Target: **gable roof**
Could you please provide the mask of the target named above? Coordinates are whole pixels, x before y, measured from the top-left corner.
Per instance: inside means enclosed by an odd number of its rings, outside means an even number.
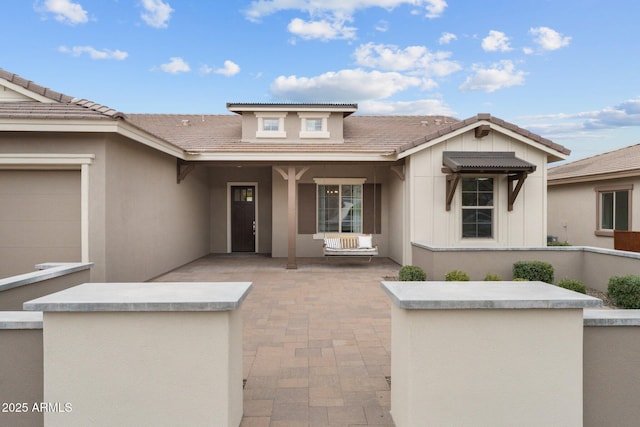
[[[537,134],[531,132],[516,125],[484,113],[469,118],[461,121],[451,122],[449,126],[438,129],[422,137],[400,147],[396,150],[399,155],[415,148],[464,129],[472,129],[486,123],[491,124],[515,133],[515,134],[533,141],[541,145],[564,155],[570,155],[570,150],[552,141]]]
[[[585,158],[548,169],[548,181],[550,185],[563,183],[588,181],[610,179],[631,176],[640,176],[640,144],[636,144],[631,146]]]
[[[118,119],[126,117],[123,113],[103,105],[85,99],[75,98],[58,92],[37,84],[0,68],[0,80],[5,80],[7,87],[24,95],[25,100],[9,102],[0,102],[0,117],[9,118],[58,118],[62,119],[75,118],[89,119],[96,118],[107,118]]]
[[[208,115],[160,114],[125,114],[109,107],[85,99],[75,98],[46,88],[0,68],[0,85],[19,95],[0,103],[0,121],[11,124],[14,118],[23,123],[40,119],[39,125],[55,119],[67,124],[66,131],[75,131],[71,119],[82,120],[111,120],[109,126],[99,128],[103,131],[119,132],[137,141],[184,159],[197,160],[363,160],[394,161],[462,132],[486,125],[525,141],[537,144],[539,148],[548,152],[551,159],[558,160],[569,154],[569,150],[547,139],[487,114],[481,114],[462,121],[451,117],[439,116],[363,116],[350,114],[357,108],[357,104],[307,104],[231,103],[226,107],[233,111],[247,111],[252,109],[319,108],[343,112],[343,141],[314,141],[242,142],[242,117],[235,114]]]

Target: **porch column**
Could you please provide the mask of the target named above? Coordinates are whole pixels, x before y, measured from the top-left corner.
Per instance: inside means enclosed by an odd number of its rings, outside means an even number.
[[[294,166],[289,166],[288,169],[287,179],[288,183],[288,252],[287,269],[297,269],[296,250],[296,210],[297,206],[296,189],[296,171]]]
[[[287,181],[288,195],[288,252],[287,269],[297,269],[296,252],[296,238],[297,200],[296,183],[309,169],[309,167],[304,167],[296,173],[296,169],[295,166],[288,166],[288,170],[286,171],[281,167],[277,166],[273,168]]]

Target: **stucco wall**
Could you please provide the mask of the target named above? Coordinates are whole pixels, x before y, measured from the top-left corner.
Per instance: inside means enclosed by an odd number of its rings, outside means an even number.
[[[297,183],[314,183],[314,178],[366,178],[365,184],[382,184],[382,200],[375,203],[381,203],[381,233],[374,236],[374,242],[379,248],[379,255],[386,257],[389,253],[389,189],[388,185],[389,179],[389,166],[383,165],[325,165],[311,167],[301,178]],[[287,257],[287,251],[287,183],[275,169],[272,173],[273,185],[272,191],[273,201],[273,222],[272,257]],[[307,234],[298,234],[296,242],[297,256],[302,257],[317,257],[322,256],[322,238],[314,239],[313,235]]]
[[[414,243],[412,252],[413,264],[422,267],[426,272],[429,280],[443,280],[446,273],[453,270],[461,270],[466,272],[472,280],[483,280],[487,273],[499,274],[503,280],[511,280],[513,276],[513,263],[520,261],[540,261],[549,262],[554,268],[555,282],[565,278],[583,281],[586,286],[603,292],[607,291],[609,278],[618,275],[638,274],[640,264],[640,254],[628,252],[589,247],[512,248],[436,248]]]
[[[331,113],[327,120],[327,129],[330,134],[330,138],[313,139],[307,138],[301,140],[315,143],[343,141],[343,113]],[[275,141],[284,141],[288,140],[297,142],[301,141],[299,135],[301,128],[301,119],[297,112],[293,111],[288,111],[284,119],[284,130],[286,133],[286,138],[276,138]],[[252,112],[246,112],[242,114],[242,140],[255,142],[269,140],[266,138],[257,138],[256,133],[258,126],[258,117]],[[326,113],[318,112],[319,117]]]
[[[584,427],[614,426],[636,426],[640,417],[640,405],[638,405],[638,374],[640,366],[640,326],[595,326],[584,328]]]
[[[449,247],[493,246],[541,246],[546,244],[546,154],[534,147],[494,131],[482,139],[475,138],[473,131],[469,131],[411,155],[409,175],[411,182],[410,196],[411,222],[411,240],[425,242],[433,245]],[[459,184],[449,212],[446,208],[446,176],[442,171],[443,151],[504,151],[515,152],[516,157],[537,165],[537,170],[533,173],[529,174],[511,212],[508,211],[507,175],[488,175],[497,179],[494,196],[494,237],[485,239],[462,239],[461,234],[461,192]]]
[[[272,202],[271,198],[272,172],[271,167],[213,167],[209,169],[210,197],[210,208],[211,212],[210,221],[211,234],[210,239],[210,253],[226,253],[231,250],[228,244],[229,232],[229,211],[230,195],[228,191],[228,184],[239,185],[256,185],[258,210],[257,225],[258,241],[256,246],[257,252],[266,254],[271,253],[272,240]]]
[[[388,212],[389,216],[388,249],[388,257],[402,265],[405,258],[405,246],[406,236],[405,217],[407,210],[405,206],[405,185],[406,181],[402,181],[395,173],[389,173],[388,188],[389,208]]]
[[[43,414],[33,410],[33,404],[43,402],[43,329],[0,329],[0,361],[0,403],[26,403],[28,408],[26,412],[0,412],[0,425],[15,427],[36,427],[44,425]]]
[[[602,187],[633,184],[634,188],[632,194],[632,219],[631,224],[633,230],[640,230],[640,179],[619,179],[615,180],[595,181],[592,182],[557,185],[548,185],[548,235],[557,236],[559,241],[566,241],[574,245],[593,246],[612,249],[614,246],[613,237],[595,235],[597,224],[597,196],[596,187]]]
[[[105,186],[106,226],[106,272],[105,281],[145,281],[209,253],[209,195],[206,171],[197,168],[178,184],[176,178],[176,158],[119,137],[113,137],[107,143],[107,161]]]

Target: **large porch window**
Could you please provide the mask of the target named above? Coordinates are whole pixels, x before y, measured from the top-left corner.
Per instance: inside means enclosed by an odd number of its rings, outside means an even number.
[[[324,233],[328,232],[345,233],[361,233],[363,221],[363,207],[362,203],[363,197],[363,188],[362,184],[317,184],[317,191],[318,202],[317,204],[318,232]]]

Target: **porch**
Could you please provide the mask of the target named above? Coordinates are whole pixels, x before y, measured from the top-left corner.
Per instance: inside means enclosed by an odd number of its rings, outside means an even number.
[[[244,338],[244,416],[241,427],[268,426],[337,426],[360,425],[394,426],[390,416],[390,387],[387,379],[390,375],[390,301],[379,284],[386,277],[397,276],[400,266],[386,258],[375,258],[369,263],[360,259],[299,258],[297,270],[285,270],[287,259],[255,255],[234,255],[207,256],[155,279],[155,281],[252,281],[253,289],[243,304]]]

